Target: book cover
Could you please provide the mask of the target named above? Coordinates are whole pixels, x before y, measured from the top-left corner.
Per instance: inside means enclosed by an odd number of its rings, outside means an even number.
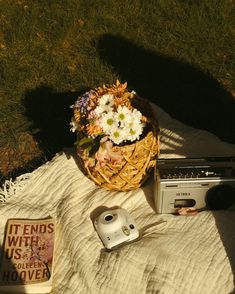
[[[7,221],[3,246],[1,253],[0,284],[0,291],[4,293],[8,292],[37,293],[48,293],[51,291],[52,273],[54,247],[55,233],[55,219],[50,218],[46,219],[10,219]]]

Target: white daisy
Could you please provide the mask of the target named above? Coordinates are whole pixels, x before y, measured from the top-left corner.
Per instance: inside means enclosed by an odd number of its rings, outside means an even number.
[[[112,107],[114,104],[114,96],[111,94],[106,94],[102,96],[101,97],[99,100],[99,105],[102,106],[108,106]]]
[[[130,110],[125,106],[118,106],[117,111],[117,119],[121,126],[123,126],[131,120],[131,110]]]
[[[102,113],[107,113],[113,110],[112,109],[112,108],[114,104],[114,96],[109,94],[106,94],[102,96],[101,97],[99,100],[98,105],[95,109],[94,111],[99,115],[104,114]]]
[[[141,112],[137,111],[139,110],[134,109],[131,113],[131,115],[128,120],[126,125],[130,128],[132,128],[139,124],[143,124],[144,127],[145,125],[145,124],[141,122],[142,115]]]
[[[142,134],[144,125],[140,123],[139,124],[133,125],[133,126],[129,128],[127,132],[128,132],[127,140],[131,141],[132,142],[139,139],[140,135]]]
[[[102,106],[97,106],[94,110],[94,111],[96,114],[96,115],[100,116],[102,113],[106,112],[107,109]]]
[[[114,130],[110,132],[110,140],[111,140],[116,144],[121,144],[119,143],[123,142],[123,130],[122,130],[118,128],[114,129],[112,129]]]
[[[106,134],[107,133],[108,133],[113,130],[113,129],[118,127],[118,126],[115,114],[116,113],[110,112],[103,114],[100,120],[100,125]]]
[[[70,131],[74,132],[79,129],[79,124],[72,118],[71,122],[70,123]]]
[[[141,112],[136,109],[133,109],[132,114],[134,115],[132,116],[136,118],[134,119],[139,119],[137,120],[141,121],[142,116]]]

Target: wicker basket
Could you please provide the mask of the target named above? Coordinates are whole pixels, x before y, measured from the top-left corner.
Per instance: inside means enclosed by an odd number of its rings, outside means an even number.
[[[89,160],[93,161],[92,165],[87,164],[87,157],[85,159],[83,151],[81,153],[81,146],[77,148],[77,153],[80,159],[81,170],[92,180],[97,184],[109,190],[128,191],[140,187],[149,175],[153,167],[155,166],[157,157],[160,149],[159,144],[159,133],[158,122],[152,111],[151,105],[146,100],[139,97],[136,94],[130,98],[132,106],[141,112],[144,118],[146,119],[144,131],[139,139],[133,142],[126,144],[116,145],[112,145],[111,150],[116,154],[120,154],[120,157],[118,161],[107,161],[104,165],[98,164],[95,156],[98,153],[88,157]],[[130,96],[130,92],[126,92],[126,86],[117,82],[116,86],[99,88],[94,93],[94,95],[103,95],[106,91],[111,89],[116,96],[118,94]],[[80,141],[82,137],[83,126],[80,114],[77,118],[77,111],[74,107],[74,120],[80,123],[81,132],[76,131]],[[101,148],[101,144],[99,140],[98,144],[98,148]],[[121,90],[124,92],[119,91],[122,86]]]
[[[123,146],[121,147],[117,146],[113,147],[114,151],[121,151],[123,158],[120,165],[115,165],[108,163],[104,167],[86,168],[87,173],[90,179],[91,179],[97,184],[109,190],[113,190],[126,191],[135,189],[141,186],[147,178],[151,170],[156,164],[156,158],[159,152],[159,138],[151,131],[141,140],[129,145]]]

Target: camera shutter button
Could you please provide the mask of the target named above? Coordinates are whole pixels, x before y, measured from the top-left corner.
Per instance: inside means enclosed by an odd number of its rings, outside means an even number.
[[[130,231],[127,226],[123,226],[122,229],[123,233],[128,236],[130,235]]]

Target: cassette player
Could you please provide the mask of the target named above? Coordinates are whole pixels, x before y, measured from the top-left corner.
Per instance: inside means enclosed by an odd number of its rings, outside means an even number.
[[[197,158],[163,159],[159,159],[156,164],[154,180],[154,196],[156,212],[159,213],[177,213],[178,210],[183,207],[193,207],[199,210],[202,209],[225,209],[233,205],[235,201],[235,159],[233,156],[228,158]]]

